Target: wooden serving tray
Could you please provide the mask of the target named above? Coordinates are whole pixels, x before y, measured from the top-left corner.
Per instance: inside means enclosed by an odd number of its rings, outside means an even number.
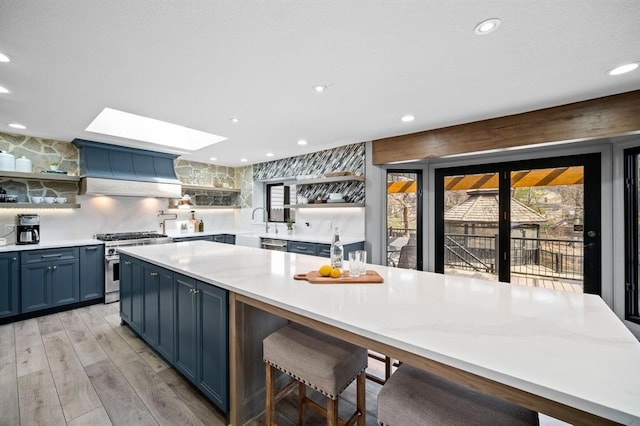
[[[340,278],[334,278],[321,276],[318,271],[314,271],[304,274],[298,274],[294,275],[294,280],[305,280],[312,284],[378,284],[384,282],[382,277],[375,271],[371,270],[367,270],[365,274],[357,277],[353,277],[349,276],[349,272],[344,272]]]

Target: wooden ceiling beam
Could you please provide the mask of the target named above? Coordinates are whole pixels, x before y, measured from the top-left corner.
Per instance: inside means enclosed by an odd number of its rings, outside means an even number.
[[[513,115],[377,140],[372,141],[372,162],[377,165],[421,159],[435,158],[452,155],[552,142],[599,139],[640,133],[640,90],[549,108]]]

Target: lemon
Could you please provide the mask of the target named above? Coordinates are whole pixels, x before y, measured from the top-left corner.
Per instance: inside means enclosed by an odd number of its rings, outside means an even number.
[[[333,278],[338,278],[341,276],[341,272],[340,269],[336,268],[332,268],[330,272],[330,276]]]
[[[330,265],[326,265],[326,264],[320,267],[318,271],[321,276],[325,276],[326,277],[330,276],[330,275],[332,271],[332,267]]]

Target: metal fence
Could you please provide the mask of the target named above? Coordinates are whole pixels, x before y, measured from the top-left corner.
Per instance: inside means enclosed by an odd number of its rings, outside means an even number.
[[[511,271],[537,277],[582,280],[583,276],[583,240],[564,239],[511,237]],[[497,253],[498,241],[497,236],[486,236],[450,233],[445,235],[445,266],[456,269],[490,273],[497,273]]]

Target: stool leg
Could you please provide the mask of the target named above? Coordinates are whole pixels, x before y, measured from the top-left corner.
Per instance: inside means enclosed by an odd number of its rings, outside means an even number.
[[[393,363],[391,358],[387,356],[385,356],[385,381],[389,379],[391,375],[391,371],[392,365]]]
[[[327,397],[327,426],[338,426],[338,399],[336,398],[335,400]]]
[[[265,422],[266,426],[270,426],[274,425],[274,386],[275,386],[274,379],[274,367],[269,364],[270,363],[265,363],[266,368],[265,393],[266,397],[265,408]]]
[[[361,414],[357,421],[357,426],[365,426],[366,422],[366,400],[365,385],[366,373],[362,371],[357,377],[356,389],[357,391],[357,408]]]
[[[304,401],[306,397],[306,385],[300,381],[298,384],[298,417],[299,415],[298,424],[300,426],[304,424],[305,408]]]

